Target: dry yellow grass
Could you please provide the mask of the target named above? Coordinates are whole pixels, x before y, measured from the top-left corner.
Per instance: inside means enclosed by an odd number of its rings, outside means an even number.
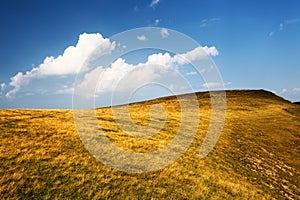
[[[191,145],[182,157],[169,166],[158,171],[139,174],[131,174],[117,171],[106,166],[92,157],[82,144],[76,131],[71,110],[0,110],[0,198],[22,199],[27,198],[60,199],[204,199],[278,199],[288,198],[293,199],[300,198],[300,119],[300,106],[287,102],[276,96],[264,91],[229,91],[227,95],[227,111],[225,125],[220,138],[214,150],[204,159],[199,159],[199,151],[210,120],[210,110],[209,95],[205,93],[198,93],[201,119],[197,134]],[[134,138],[123,133],[114,120],[110,108],[97,109],[97,116],[100,124],[107,135],[116,145],[128,151],[141,152],[147,152],[159,149],[172,140],[178,128],[180,113],[179,105],[176,98],[169,97],[130,105],[133,120],[138,124],[144,126],[149,123],[148,111],[152,104],[161,104],[167,111],[166,122],[159,133],[150,138]]]

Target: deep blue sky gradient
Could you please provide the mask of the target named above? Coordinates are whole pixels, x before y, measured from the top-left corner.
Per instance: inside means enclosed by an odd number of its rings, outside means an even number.
[[[77,1],[55,0],[0,0],[0,83],[9,83],[10,79],[18,72],[30,71],[33,65],[38,66],[46,56],[59,56],[69,45],[75,45],[81,33],[92,33],[99,32],[105,37],[133,28],[149,26],[154,26],[156,18],[160,21],[157,26],[177,30],[193,38],[204,46],[216,46],[220,55],[214,58],[225,82],[232,82],[226,87],[232,89],[246,89],[261,88],[273,91],[282,96],[293,101],[300,101],[300,90],[296,92],[300,85],[300,1],[294,0],[255,0],[251,1],[231,0],[197,0],[181,1],[161,0],[154,9],[148,5],[152,2],[136,0],[132,1],[100,0]],[[33,101],[22,99],[6,100],[2,96],[0,107],[47,107],[51,101],[39,94]],[[70,107],[70,101],[71,97],[62,95],[55,97],[57,101],[48,107]],[[203,25],[205,18],[208,22],[205,26]],[[295,21],[292,23],[287,23],[290,19]],[[280,31],[280,23],[283,23],[283,27]],[[284,88],[288,92],[281,92]]]

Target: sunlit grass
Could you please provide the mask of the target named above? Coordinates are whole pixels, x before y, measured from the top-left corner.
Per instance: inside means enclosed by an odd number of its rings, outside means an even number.
[[[286,198],[295,199],[300,198],[300,106],[285,101],[269,93],[262,91],[232,91],[227,93],[227,109],[225,125],[220,138],[214,150],[204,159],[199,159],[199,151],[210,121],[210,99],[207,93],[198,93],[201,120],[196,136],[190,147],[182,157],[168,167],[155,172],[132,174],[117,171],[106,166],[92,157],[82,144],[76,131],[71,110],[0,110],[0,199],[11,198],[34,198],[57,199],[67,198],[82,199],[182,199],[271,199]],[[149,110],[152,104],[160,104],[166,111],[166,121],[160,131],[152,137],[146,138],[136,138],[125,133],[118,127],[110,108],[97,109],[97,118],[102,128],[110,139],[118,146],[128,151],[143,152],[158,150],[171,141],[178,129],[180,121],[180,108],[176,98],[166,98],[130,105],[131,116],[136,124],[147,126],[150,122]],[[163,120],[159,116],[155,116],[155,120]]]

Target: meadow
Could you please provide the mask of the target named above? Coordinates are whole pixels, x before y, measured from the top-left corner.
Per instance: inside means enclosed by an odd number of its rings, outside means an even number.
[[[227,91],[227,106],[225,124],[218,142],[212,151],[201,160],[199,156],[199,151],[210,121],[211,106],[209,92],[197,93],[200,109],[201,120],[195,138],[186,152],[174,163],[157,171],[137,174],[122,172],[110,168],[98,161],[85,149],[76,130],[72,110],[28,110],[24,109],[14,110],[0,110],[0,199],[155,199],[300,199],[300,105],[291,103],[267,91],[261,90]],[[151,138],[135,138],[124,133],[115,121],[110,107],[96,109],[96,114],[98,122],[109,139],[119,147],[128,151],[139,152],[147,152],[159,149],[171,141],[178,129],[180,122],[180,109],[176,97],[166,97],[143,102],[135,103],[130,105],[131,117],[136,124],[143,126],[149,123],[149,110],[152,105],[162,105],[166,111],[166,120],[162,129]],[[190,95],[184,95],[188,99]]]

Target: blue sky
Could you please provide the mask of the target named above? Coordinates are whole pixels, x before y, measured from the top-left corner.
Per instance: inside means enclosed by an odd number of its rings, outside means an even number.
[[[75,76],[54,75],[33,78],[28,82],[22,82],[20,88],[12,95],[7,95],[15,86],[10,84],[13,77],[20,72],[24,74],[41,65],[46,57],[51,57],[55,58],[63,54],[66,48],[77,44],[80,36],[84,33],[91,34],[100,33],[103,38],[108,38],[113,35],[134,28],[153,26],[163,27],[181,32],[196,40],[201,46],[215,47],[219,53],[213,59],[219,69],[225,84],[226,89],[263,89],[270,90],[291,101],[300,101],[300,12],[300,2],[296,0],[258,1],[208,0],[172,1],[168,0],[128,1],[87,1],[29,0],[25,1],[15,0],[1,0],[0,5],[0,56],[0,82],[1,86],[0,101],[0,108],[72,108],[72,93],[57,92],[58,90],[67,89],[73,84]]]

